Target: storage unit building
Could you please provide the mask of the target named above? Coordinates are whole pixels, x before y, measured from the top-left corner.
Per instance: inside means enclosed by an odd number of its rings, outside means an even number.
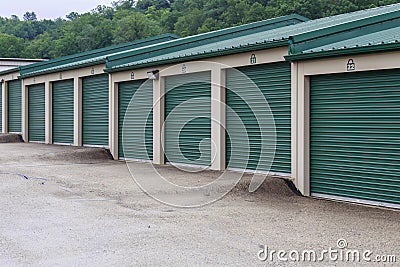
[[[399,142],[398,81],[400,77],[398,54],[398,42],[400,19],[400,3],[311,21],[298,15],[288,16],[179,39],[170,35],[156,37],[132,43],[88,52],[20,68],[22,81],[14,77],[6,77],[2,97],[2,124],[7,126],[6,131],[20,131],[27,141],[108,147],[115,158],[206,167],[215,170],[231,169],[291,176],[302,194],[398,207],[399,203],[399,182],[397,160]]]
[[[293,95],[291,91],[293,66],[285,61],[288,45],[291,53],[305,50],[319,45],[347,39],[349,35],[356,37],[390,28],[400,20],[400,5],[394,5],[310,21],[298,22],[291,25],[275,25],[267,30],[243,30],[243,34],[229,35],[229,30],[219,36],[211,35],[209,41],[201,39],[198,43],[194,42],[198,38],[205,38],[208,34],[184,38],[168,42],[165,46],[160,46],[159,55],[155,54],[150,58],[146,53],[141,56],[134,52],[122,53],[108,58],[106,71],[112,74],[113,81],[127,81],[133,73],[138,79],[150,71],[159,71],[159,77],[154,84],[154,107],[157,121],[154,122],[154,162],[161,164],[165,162],[207,166],[211,165],[212,169],[222,170],[226,168],[269,172],[286,175],[291,175],[293,166],[292,122],[294,114],[292,109]],[[210,113],[210,120],[197,123],[186,121],[191,114],[175,114],[175,120],[164,122],[177,106],[207,95],[212,98],[216,95],[221,104],[216,104],[211,101],[193,107],[194,113]],[[234,147],[236,151],[232,160],[232,146],[229,132],[234,135],[248,137],[250,152]],[[246,92],[253,84],[257,86],[263,99],[255,98],[244,101],[240,97],[240,92]],[[198,85],[192,83],[191,75],[202,75],[208,72],[208,76],[202,78],[205,84],[210,80],[210,87],[198,89]],[[270,107],[272,113],[261,116],[261,121],[253,115],[253,111],[261,110]],[[276,138],[276,153],[271,152],[271,145],[265,151],[262,144],[269,142]],[[248,76],[248,81],[242,83],[234,76],[237,71]],[[239,127],[233,119],[237,116],[231,113],[238,113],[245,125],[245,129]],[[269,125],[271,115],[275,123],[265,132],[260,131],[260,124]],[[221,132],[225,131],[217,122],[213,127],[213,121],[219,121],[226,125],[228,134],[222,138]],[[229,107],[224,114],[219,111],[224,103]],[[205,160],[196,161],[203,151]],[[276,128],[275,136],[267,131]],[[269,162],[272,156],[274,159],[270,169]],[[180,81],[188,81],[184,87]],[[269,104],[264,105],[265,99]]]
[[[157,36],[133,42],[86,52],[52,60],[21,67],[20,72],[23,83],[22,91],[29,92],[31,87],[37,84],[44,84],[44,96],[50,102],[45,105],[44,114],[45,121],[41,131],[45,138],[33,138],[48,143],[109,147],[109,111],[110,107],[109,96],[109,75],[103,72],[107,56],[113,55],[143,47],[150,46],[177,38],[177,36],[168,34]],[[22,99],[22,103],[28,103],[25,114],[22,114],[23,129],[22,133],[25,140],[32,140],[30,117],[34,117],[38,114],[30,114],[29,102]]]
[[[162,161],[173,163],[207,166],[211,165],[211,72],[209,69],[193,73],[178,72],[173,75],[163,78],[163,86],[165,86],[165,107],[162,111],[163,115],[162,121],[167,120],[163,129],[163,138],[165,139],[162,148],[165,152]],[[213,45],[215,42],[235,37],[239,38],[243,38],[250,33],[254,34],[298,23],[309,20],[296,14],[284,17],[263,21],[241,26],[175,40],[160,45],[157,50],[151,53],[153,57],[158,56],[160,57],[169,56],[168,52],[175,53],[184,49],[197,49],[198,46],[205,45]],[[125,82],[132,80],[132,75],[139,81],[147,76],[147,72],[152,69],[145,69],[138,71],[129,71],[121,72],[122,69],[131,70],[130,61],[131,56],[137,60],[147,60],[149,56],[146,48],[139,48],[139,49],[109,57],[108,60],[111,70],[114,84],[118,86],[119,91],[123,88]],[[204,114],[205,118],[199,118],[190,122],[184,127],[182,132],[180,122],[175,120],[178,118],[168,117],[173,110],[195,99],[204,101],[197,103],[195,114]],[[121,130],[119,126],[118,141],[118,154],[115,148],[111,150],[113,154],[122,157]],[[180,114],[179,120],[186,120],[193,114],[192,110],[186,114]],[[122,119],[119,116],[119,125]],[[136,156],[137,160],[143,158]],[[153,87],[148,89],[153,92]],[[123,103],[119,100],[118,105]],[[177,134],[181,137],[176,139]],[[123,67],[119,67],[120,63]]]
[[[400,207],[400,167],[398,158],[400,154],[400,60],[396,36],[400,36],[400,27],[390,29],[307,50],[302,53],[292,55],[287,58],[294,61],[304,70],[296,79],[300,81],[297,88],[299,93],[298,111],[305,122],[298,121],[297,140],[300,149],[304,149],[307,163],[305,169],[299,168],[297,174],[305,186],[301,189],[309,195],[392,207]],[[299,133],[306,132],[305,138]],[[301,112],[308,109],[309,113]],[[299,160],[299,166],[304,164]]]

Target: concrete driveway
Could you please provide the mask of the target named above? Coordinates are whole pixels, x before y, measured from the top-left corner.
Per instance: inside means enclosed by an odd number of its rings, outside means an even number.
[[[300,197],[291,192],[283,181],[278,179],[268,179],[257,193],[247,193],[243,183],[218,202],[198,208],[177,208],[163,204],[144,194],[133,181],[125,163],[108,160],[103,151],[79,148],[19,143],[9,143],[0,145],[0,266],[266,266],[270,265],[285,266],[342,266],[353,265],[388,266],[376,261],[393,261],[396,255],[397,267],[400,261],[400,212],[344,203]],[[169,166],[161,170],[179,180],[198,181],[212,179],[214,173],[184,173]],[[144,163],[131,163],[130,167],[144,172],[152,166]],[[360,252],[360,261],[353,261],[345,255]],[[265,257],[267,249],[273,260]],[[312,259],[312,250],[318,258]]]

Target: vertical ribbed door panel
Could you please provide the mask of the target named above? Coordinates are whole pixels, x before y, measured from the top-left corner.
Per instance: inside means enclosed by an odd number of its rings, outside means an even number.
[[[107,74],[99,75],[82,78],[82,139],[83,145],[102,146],[108,146],[109,140],[108,141],[109,121],[109,79]]]
[[[7,95],[8,99],[8,132],[13,133],[21,133],[21,127],[22,97],[22,88],[21,81],[19,80],[14,80],[9,82],[8,83],[8,91]]]
[[[268,171],[269,164],[260,162],[261,146],[262,140],[266,145],[268,137],[261,135],[259,124],[257,119],[268,125],[270,117],[268,113],[262,111],[266,109],[264,100],[260,98],[258,92],[251,95],[254,90],[250,90],[255,84],[268,102],[275,121],[277,145],[276,146],[275,158],[271,167],[271,171],[282,173],[291,173],[291,72],[290,63],[281,63],[269,64],[245,67],[227,71],[227,84],[226,103],[232,110],[227,110],[227,118],[226,125],[228,133],[226,151],[227,165],[231,168],[266,171]],[[250,152],[247,165],[247,155],[248,149],[244,148],[240,150],[236,147],[237,152],[235,156],[236,160],[231,162],[232,145],[229,137],[229,133],[236,136],[248,137]],[[243,132],[243,127],[234,119],[239,116],[247,131]],[[259,111],[260,116],[256,117],[252,109]],[[250,80],[245,80],[243,74],[247,76]],[[239,94],[246,95],[246,100]],[[237,145],[244,145],[247,143],[244,142]]]
[[[45,84],[39,84],[33,85],[28,87],[28,140],[36,142],[45,142]]]
[[[153,81],[151,80],[138,80],[136,81],[132,81],[119,83],[118,88],[118,126],[119,144],[118,153],[120,158],[143,160],[152,160],[153,156]]]
[[[52,88],[52,135],[53,143],[72,144],[74,140],[74,84],[73,79],[69,80],[54,82]]]
[[[380,71],[317,76],[311,78],[311,142],[310,146],[311,189],[312,195],[323,195],[382,202],[400,204],[400,70],[386,70]]]
[[[165,83],[166,93],[165,104],[166,110],[165,114],[166,118],[165,129],[165,154],[167,162],[188,164],[190,165],[209,166],[211,162],[211,72],[201,72],[199,73],[178,75],[167,77]]]

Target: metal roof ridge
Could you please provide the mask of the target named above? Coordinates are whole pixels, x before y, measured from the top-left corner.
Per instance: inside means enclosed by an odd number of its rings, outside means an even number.
[[[382,43],[373,45],[369,45],[355,46],[330,50],[323,50],[311,52],[303,53],[299,53],[285,56],[285,61],[295,61],[311,59],[316,59],[320,58],[329,57],[359,54],[377,52],[382,51],[386,51],[395,50],[400,48],[400,42],[390,42],[386,43]]]
[[[301,51],[299,53],[305,54],[325,50],[344,49],[352,47],[371,46],[388,43],[397,42],[400,40],[400,24],[399,26],[386,29],[379,31],[372,32],[367,34],[339,41]],[[368,43],[365,42],[368,41]]]
[[[337,33],[351,29],[374,24],[389,20],[396,18],[400,18],[400,3],[396,4],[388,5],[370,9],[361,10],[354,12],[348,13],[322,18],[321,19],[326,19],[333,18],[341,15],[352,14],[367,12],[371,12],[371,10],[383,9],[394,6],[398,6],[398,10],[392,11],[382,14],[374,15],[370,17],[357,19],[358,20],[352,20],[348,22],[336,25],[330,26],[316,30],[304,33],[297,35],[290,36],[289,38],[294,44],[333,34],[333,33]],[[320,19],[317,19],[316,20],[309,21],[313,23],[317,23]],[[300,24],[306,23],[310,23],[308,22],[304,22]]]

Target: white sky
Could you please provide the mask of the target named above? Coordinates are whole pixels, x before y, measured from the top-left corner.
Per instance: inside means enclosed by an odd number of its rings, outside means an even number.
[[[68,14],[72,12],[84,13],[91,10],[95,8],[99,5],[104,5],[111,6],[111,2],[117,1],[115,0],[0,0],[0,17],[9,17],[12,15],[17,15],[21,20],[26,11],[32,12],[33,10],[36,14],[39,20],[44,19],[54,19],[59,17],[64,18]]]

